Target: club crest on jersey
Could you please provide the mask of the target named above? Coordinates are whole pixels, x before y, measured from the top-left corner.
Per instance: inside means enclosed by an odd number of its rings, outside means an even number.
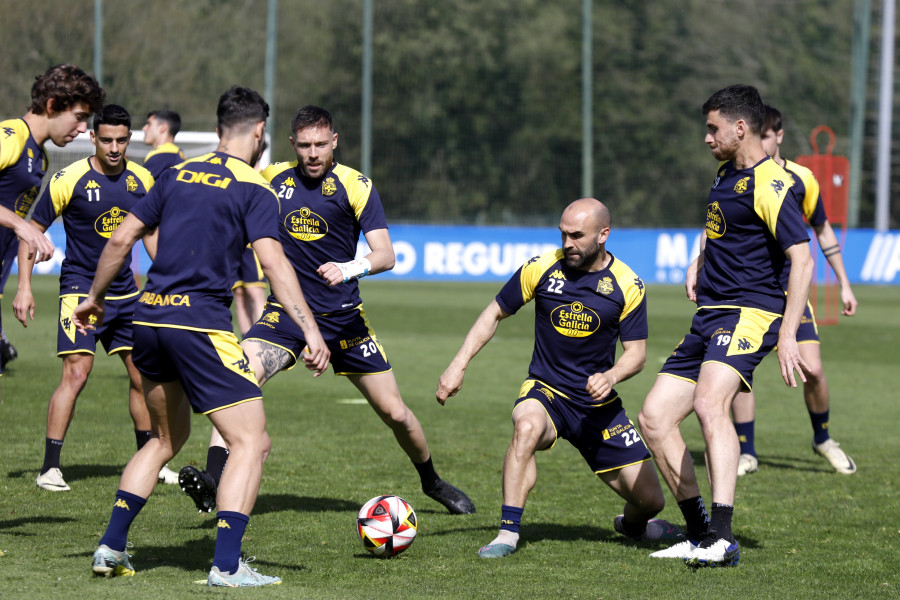
[[[127,191],[134,192],[138,190],[138,184],[136,180],[133,175],[129,175],[126,179],[125,183]]]
[[[105,238],[110,238],[129,213],[117,207],[113,208],[99,216],[94,223],[95,231],[101,236]]]
[[[748,176],[741,179],[737,182],[733,188],[735,192],[740,194],[746,192],[748,188],[748,184],[750,177]]]
[[[586,337],[598,330],[600,325],[600,318],[594,311],[579,302],[574,302],[570,304],[559,306],[552,310],[550,314],[551,325],[563,336],[577,338]]]
[[[337,192],[337,188],[334,177],[327,177],[322,184],[322,195],[328,197],[333,195]]]
[[[314,241],[320,239],[326,235],[328,231],[327,223],[317,214],[313,212],[307,207],[302,208],[291,212],[286,215],[284,221],[284,227],[292,237],[301,241]]]
[[[604,277],[598,281],[597,289],[596,291],[604,295],[608,295],[614,291],[614,286],[610,277]]]
[[[717,239],[722,237],[726,230],[726,225],[724,216],[719,205],[718,200],[709,204],[707,211],[706,229],[707,235],[710,239]]]

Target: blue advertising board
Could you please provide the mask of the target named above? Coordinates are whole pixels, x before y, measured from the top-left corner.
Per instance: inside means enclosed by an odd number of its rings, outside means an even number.
[[[380,276],[411,280],[458,281],[506,281],[520,265],[532,257],[560,246],[559,230],[551,228],[404,225],[389,228],[396,255],[396,263],[393,270]],[[683,284],[686,269],[699,250],[700,229],[612,229],[606,248],[627,263],[646,283]],[[843,257],[851,284],[900,284],[900,231],[878,232],[868,229],[848,230],[843,243]],[[65,236],[62,224],[58,220],[47,231],[57,250],[52,260],[37,265],[35,271],[40,274],[57,274],[64,255]],[[139,243],[134,254],[137,273],[146,273],[151,261]],[[819,253],[819,280],[824,279],[824,261]],[[368,251],[362,239],[359,244],[358,255]]]

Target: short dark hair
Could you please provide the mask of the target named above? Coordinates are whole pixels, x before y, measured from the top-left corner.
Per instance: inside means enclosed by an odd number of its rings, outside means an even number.
[[[771,129],[773,132],[777,132],[783,129],[782,113],[777,109],[769,105],[765,105],[765,117],[760,132],[761,134]]]
[[[53,111],[61,112],[69,109],[79,102],[85,103],[93,113],[99,111],[105,98],[105,93],[95,78],[73,64],[61,64],[52,67],[42,74],[37,76],[31,90],[31,104],[29,109],[32,113],[40,115],[46,112],[49,101],[53,99]]]
[[[178,112],[170,110],[157,110],[148,113],[147,118],[153,117],[158,121],[164,121],[168,126],[169,134],[173,137],[180,131],[181,125],[181,118]]]
[[[121,106],[113,104],[108,104],[94,114],[93,121],[93,129],[96,133],[100,125],[125,125],[130,131],[132,122],[131,115],[126,109]]]
[[[765,117],[765,107],[756,88],[751,86],[738,84],[730,86],[720,90],[714,94],[703,104],[702,111],[705,116],[712,111],[719,111],[722,116],[732,122],[742,119],[748,124],[750,131],[759,134]]]
[[[327,126],[330,131],[334,132],[333,118],[330,112],[323,108],[312,105],[307,105],[297,111],[291,122],[291,133],[292,135],[299,130],[314,126]]]
[[[269,115],[269,106],[260,94],[252,89],[237,86],[233,86],[219,98],[217,109],[217,126],[220,131],[246,125],[253,125],[257,123],[266,121]]]

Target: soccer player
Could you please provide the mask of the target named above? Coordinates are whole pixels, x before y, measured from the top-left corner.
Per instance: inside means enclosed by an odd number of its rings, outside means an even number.
[[[117,354],[122,359],[130,380],[129,403],[138,449],[152,436],[150,419],[141,389],[139,375],[132,361],[132,319],[139,292],[130,265],[125,265],[116,277],[107,296],[107,315],[105,323],[86,336],[77,333],[71,319],[73,309],[86,294],[105,243],[132,208],[152,187],[154,181],[147,170],[125,158],[131,135],[131,115],[122,107],[111,103],[95,114],[91,134],[96,154],[71,164],[55,174],[35,208],[31,223],[44,232],[57,217],[62,218],[66,235],[66,256],[61,267],[57,351],[62,360],[61,382],[51,396],[48,408],[44,461],[36,482],[38,487],[51,491],[70,491],[60,469],[60,456],[65,436],[74,414],[77,398],[85,386],[92,370],[97,342],[101,342],[109,355]],[[16,318],[26,327],[29,318],[33,320],[35,307],[31,284],[33,261],[28,257],[29,247],[22,241],[19,250],[19,278],[17,295],[13,303]],[[164,467],[159,474],[160,479],[172,484],[177,483],[177,474]],[[144,241],[152,251],[152,238]]]
[[[47,156],[43,146],[48,139],[61,148],[87,130],[87,122],[90,115],[100,109],[105,95],[95,79],[74,65],[56,65],[37,77],[31,91],[31,105],[23,118],[0,121],[0,298],[19,248],[19,238],[27,242],[37,261],[49,260],[53,255],[54,246],[33,224],[25,222],[25,217],[36,199],[48,164]],[[7,341],[0,325],[0,370],[17,356],[16,349]]]
[[[88,296],[75,310],[74,318],[80,331],[103,322],[105,293],[131,252],[134,242],[158,227],[159,247],[135,312],[134,361],[140,373],[156,435],[135,454],[123,472],[108,526],[93,557],[92,572],[106,576],[135,574],[125,549],[130,526],[154,489],[158,470],[180,450],[190,433],[190,410],[207,415],[227,441],[232,453],[219,488],[215,554],[207,582],[209,586],[246,587],[281,583],[278,577],[262,575],[241,559],[241,541],[258,493],[263,463],[270,447],[260,389],[234,334],[230,310],[230,288],[245,245],[251,242],[286,314],[305,334],[308,350],[302,358],[310,369],[320,373],[327,367],[329,354],[278,239],[278,202],[269,184],[252,168],[264,138],[268,104],[252,89],[233,87],[220,97],[217,108],[217,130],[221,141],[216,151],[185,162],[162,176],[151,193],[126,217],[104,249]]]
[[[142,129],[144,136],[144,143],[151,146],[153,150],[147,154],[144,160],[144,167],[149,170],[154,179],[158,179],[164,170],[180,163],[185,160],[185,155],[175,143],[174,139],[181,127],[181,118],[177,112],[169,110],[157,110],[149,113],[145,124]]]
[[[852,290],[841,255],[841,249],[834,231],[827,218],[816,179],[809,169],[782,157],[779,150],[784,134],[780,110],[766,105],[766,114],[761,136],[764,149],[769,156],[786,170],[793,180],[800,209],[814,230],[818,244],[839,281],[843,316],[851,316],[855,314],[858,303]],[[811,305],[808,303],[796,335],[800,353],[807,365],[804,397],[814,434],[812,445],[815,452],[828,460],[837,473],[852,474],[857,470],[856,464],[829,434],[829,387],[823,370],[817,328]],[[741,392],[734,400],[732,411],[741,451],[738,466],[738,476],[758,471],[758,463],[754,441],[755,402],[753,392]],[[786,272],[782,277],[782,283],[787,284]]]
[[[795,388],[794,369],[804,381],[805,365],[795,337],[808,295],[812,266],[806,230],[794,194],[791,176],[766,154],[760,136],[766,110],[755,87],[734,84],[715,93],[702,105],[707,127],[705,142],[720,165],[709,195],[705,234],[699,257],[690,267],[686,278],[687,296],[698,304],[690,330],[664,364],[643,405],[638,421],[662,474],[686,518],[688,539],[650,556],[681,558],[694,567],[737,565],[740,550],[731,530],[739,447],[729,410],[737,391],[751,389],[753,369],[776,344],[783,380]],[[691,459],[678,426],[693,411],[697,415],[705,441],[712,500],[711,520],[700,493]],[[786,292],[779,276],[791,264]]]
[[[475,513],[475,506],[464,493],[437,476],[422,426],[402,399],[391,366],[366,317],[358,289],[358,278],[392,269],[395,260],[381,200],[371,181],[364,175],[333,160],[338,141],[331,114],[321,107],[309,106],[299,109],[292,120],[290,141],[298,160],[270,165],[262,173],[279,195],[282,211],[281,240],[330,349],[335,374],[348,377],[388,427],[419,473],[423,492],[455,514]],[[292,367],[304,351],[305,335],[285,318],[286,307],[271,296],[262,317],[252,327],[241,344],[261,385],[278,372]],[[191,496],[200,511],[207,511],[215,490],[215,480],[228,454],[214,431],[205,473],[187,465],[179,473],[183,489]],[[371,251],[364,258],[354,259],[361,230]]]
[[[440,379],[435,397],[441,404],[459,392],[470,361],[490,341],[502,320],[516,313],[527,302],[535,300],[535,345],[527,379],[522,386],[512,414],[514,432],[503,466],[503,501],[498,537],[478,551],[481,558],[502,558],[516,552],[520,524],[528,494],[535,485],[537,476],[535,451],[551,449],[561,436],[577,448],[596,475],[625,500],[624,514],[614,518],[614,529],[632,540],[653,541],[678,539],[681,533],[677,526],[653,517],[665,507],[663,493],[648,450],[626,414],[614,386],[640,372],[645,364],[648,332],[644,283],[627,265],[605,249],[611,222],[607,207],[593,198],[584,198],[569,204],[559,222],[563,248],[532,258],[515,273],[472,326],[460,349]],[[623,354],[615,361],[617,339],[621,341]]]

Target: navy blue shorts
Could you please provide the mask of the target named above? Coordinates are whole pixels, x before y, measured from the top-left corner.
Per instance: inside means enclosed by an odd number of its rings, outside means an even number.
[[[782,315],[752,308],[699,309],[694,315],[690,331],[678,345],[659,372],[696,383],[699,376],[701,365],[707,362],[715,362],[727,365],[737,373],[742,381],[742,391],[752,390],[752,377],[754,369],[776,345]]]
[[[651,456],[633,423],[629,420],[618,396],[601,404],[588,405],[573,401],[566,396],[537,380],[529,379],[522,385],[516,405],[526,401],[539,401],[553,423],[557,438],[567,439],[581,454],[592,470],[598,474],[618,469],[650,460]]]
[[[172,327],[156,327],[138,324],[134,328],[135,345],[132,360],[142,375],[155,382],[164,383],[180,380],[194,412],[206,414],[244,402],[261,399],[262,394],[248,360],[232,332],[194,330]]]
[[[807,305],[801,320],[796,336],[797,343],[819,343],[820,339],[818,335],[817,326],[811,304],[807,301]]]
[[[336,375],[367,374],[376,374],[390,371],[391,367],[382,348],[368,322],[361,305],[355,308],[325,315],[315,315],[315,320],[322,336],[331,354],[331,364]],[[268,302],[262,315],[246,334],[244,340],[259,340],[279,347],[285,350],[293,357],[293,361],[284,370],[292,368],[306,345],[302,330],[290,318],[280,306]]]
[[[87,296],[71,294],[60,296],[57,349],[58,356],[76,353],[84,353],[95,354],[98,339],[109,355],[119,352],[133,350],[133,323],[134,310],[137,305],[138,293],[132,296],[121,299],[107,299],[104,304],[105,311],[102,324],[84,334],[78,333],[71,319],[75,309]]]

